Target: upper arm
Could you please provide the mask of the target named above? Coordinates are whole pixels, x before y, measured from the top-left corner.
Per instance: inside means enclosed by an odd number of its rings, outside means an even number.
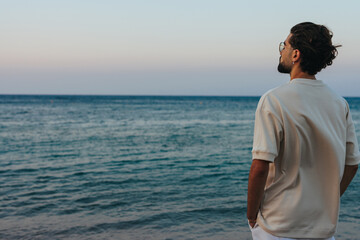
[[[280,144],[283,138],[283,124],[280,116],[279,115],[279,110],[275,103],[268,96],[264,96],[259,102],[255,115],[255,120],[254,133],[252,155],[253,159],[259,159],[266,160],[272,162],[278,155],[280,148]]]
[[[360,155],[358,145],[355,128],[350,111],[350,110],[347,103],[347,107],[346,124],[347,125],[346,132],[346,157],[345,164],[348,165],[358,165],[360,162]]]
[[[358,165],[345,165],[345,173],[346,171],[355,172],[356,173],[358,169]]]
[[[270,162],[265,160],[255,159],[254,159],[251,166],[251,171],[253,174],[260,175],[265,175],[267,176],[269,170],[269,166]]]

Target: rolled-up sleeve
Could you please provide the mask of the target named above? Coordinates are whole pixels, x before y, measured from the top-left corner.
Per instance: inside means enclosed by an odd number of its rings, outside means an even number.
[[[252,159],[258,159],[273,162],[278,155],[280,147],[281,142],[283,137],[283,127],[281,119],[273,106],[269,97],[263,96],[260,100],[257,107],[255,115],[254,135],[253,140]]]
[[[347,104],[347,114],[346,119],[347,123],[346,142],[346,157],[345,164],[348,165],[358,165],[360,162],[360,156],[357,139],[354,125],[350,111],[350,110]]]

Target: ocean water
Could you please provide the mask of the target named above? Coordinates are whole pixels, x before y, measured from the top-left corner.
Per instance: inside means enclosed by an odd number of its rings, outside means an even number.
[[[166,97],[142,96],[23,96],[1,95],[0,100],[0,239],[180,239],[251,239],[246,220],[246,195],[248,174],[251,162],[252,137],[255,111],[259,97]],[[359,190],[360,178],[358,174],[341,200],[341,208],[337,239],[359,239],[360,219]],[[360,98],[348,98],[359,141],[360,131]]]

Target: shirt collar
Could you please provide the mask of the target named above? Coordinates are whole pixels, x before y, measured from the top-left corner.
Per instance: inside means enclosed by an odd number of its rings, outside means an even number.
[[[293,84],[296,83],[311,85],[324,85],[323,81],[321,80],[316,80],[301,78],[296,78],[292,80],[289,83]]]

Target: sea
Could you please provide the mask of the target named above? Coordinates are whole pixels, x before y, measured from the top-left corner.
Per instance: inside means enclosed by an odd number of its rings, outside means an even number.
[[[0,239],[113,239],[130,240],[237,239],[252,239],[246,217],[247,180],[251,161],[252,138],[255,112],[259,97],[174,96],[126,96],[42,95],[0,95]],[[336,239],[360,239],[360,174],[358,174],[341,199],[341,209]],[[360,140],[360,98],[346,98],[350,106],[358,140]]]

